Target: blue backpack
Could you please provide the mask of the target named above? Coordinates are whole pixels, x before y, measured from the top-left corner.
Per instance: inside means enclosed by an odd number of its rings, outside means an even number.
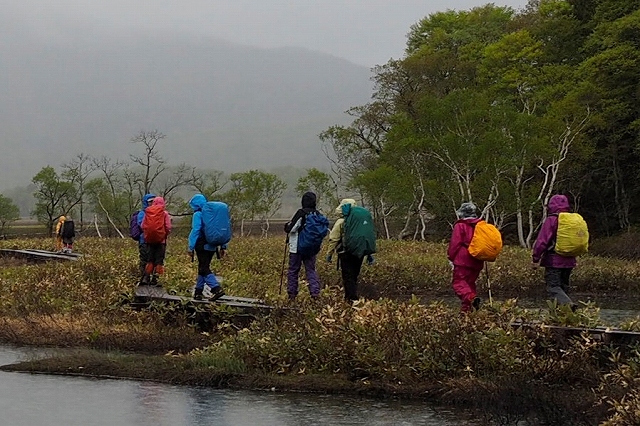
[[[297,253],[304,257],[310,257],[319,253],[323,239],[325,238],[329,231],[329,220],[319,212],[315,211],[306,215],[304,224],[298,235]]]
[[[142,230],[138,223],[137,219],[140,211],[139,210],[135,212],[131,216],[130,220],[129,235],[133,240],[139,241],[142,234]]]
[[[232,235],[231,224],[228,205],[222,202],[214,201],[208,201],[202,208],[202,219],[205,239],[208,244],[215,246],[221,246],[227,244],[231,239]]]

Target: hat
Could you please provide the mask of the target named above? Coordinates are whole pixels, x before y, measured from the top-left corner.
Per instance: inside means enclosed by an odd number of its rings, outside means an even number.
[[[468,218],[477,218],[477,208],[475,204],[471,202],[466,202],[461,204],[460,208],[456,211],[457,216],[461,219]]]

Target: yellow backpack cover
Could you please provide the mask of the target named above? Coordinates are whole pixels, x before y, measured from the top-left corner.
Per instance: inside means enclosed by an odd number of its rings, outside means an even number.
[[[556,253],[563,256],[574,257],[587,253],[588,249],[589,236],[587,224],[579,213],[574,213],[562,212],[558,214],[558,226],[556,238],[555,249]]]
[[[495,226],[484,221],[480,221],[475,224],[474,231],[468,250],[470,255],[479,260],[492,262],[495,261],[502,249],[503,244],[501,234],[499,230]]]

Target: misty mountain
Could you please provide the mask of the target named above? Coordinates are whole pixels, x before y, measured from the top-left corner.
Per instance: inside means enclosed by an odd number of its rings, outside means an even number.
[[[331,125],[350,122],[345,109],[368,102],[371,92],[370,70],[336,57],[299,48],[264,49],[239,45],[215,39],[183,35],[105,37],[80,31],[72,37],[34,37],[6,29],[0,31],[0,121],[0,190],[27,183],[44,165],[58,166],[79,153],[125,159],[138,148],[129,141],[141,130],[158,130],[167,136],[160,148],[161,154],[172,164],[182,163],[231,172],[257,168],[266,169],[281,166],[322,167],[326,164],[317,135]]]

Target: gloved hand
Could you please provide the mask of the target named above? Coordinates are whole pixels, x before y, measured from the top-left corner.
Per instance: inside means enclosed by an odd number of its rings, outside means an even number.
[[[332,255],[330,254],[326,256],[326,261],[329,263],[333,262],[332,261]]]
[[[367,255],[367,264],[369,265],[373,265],[375,262],[375,260],[373,256],[371,255]]]

